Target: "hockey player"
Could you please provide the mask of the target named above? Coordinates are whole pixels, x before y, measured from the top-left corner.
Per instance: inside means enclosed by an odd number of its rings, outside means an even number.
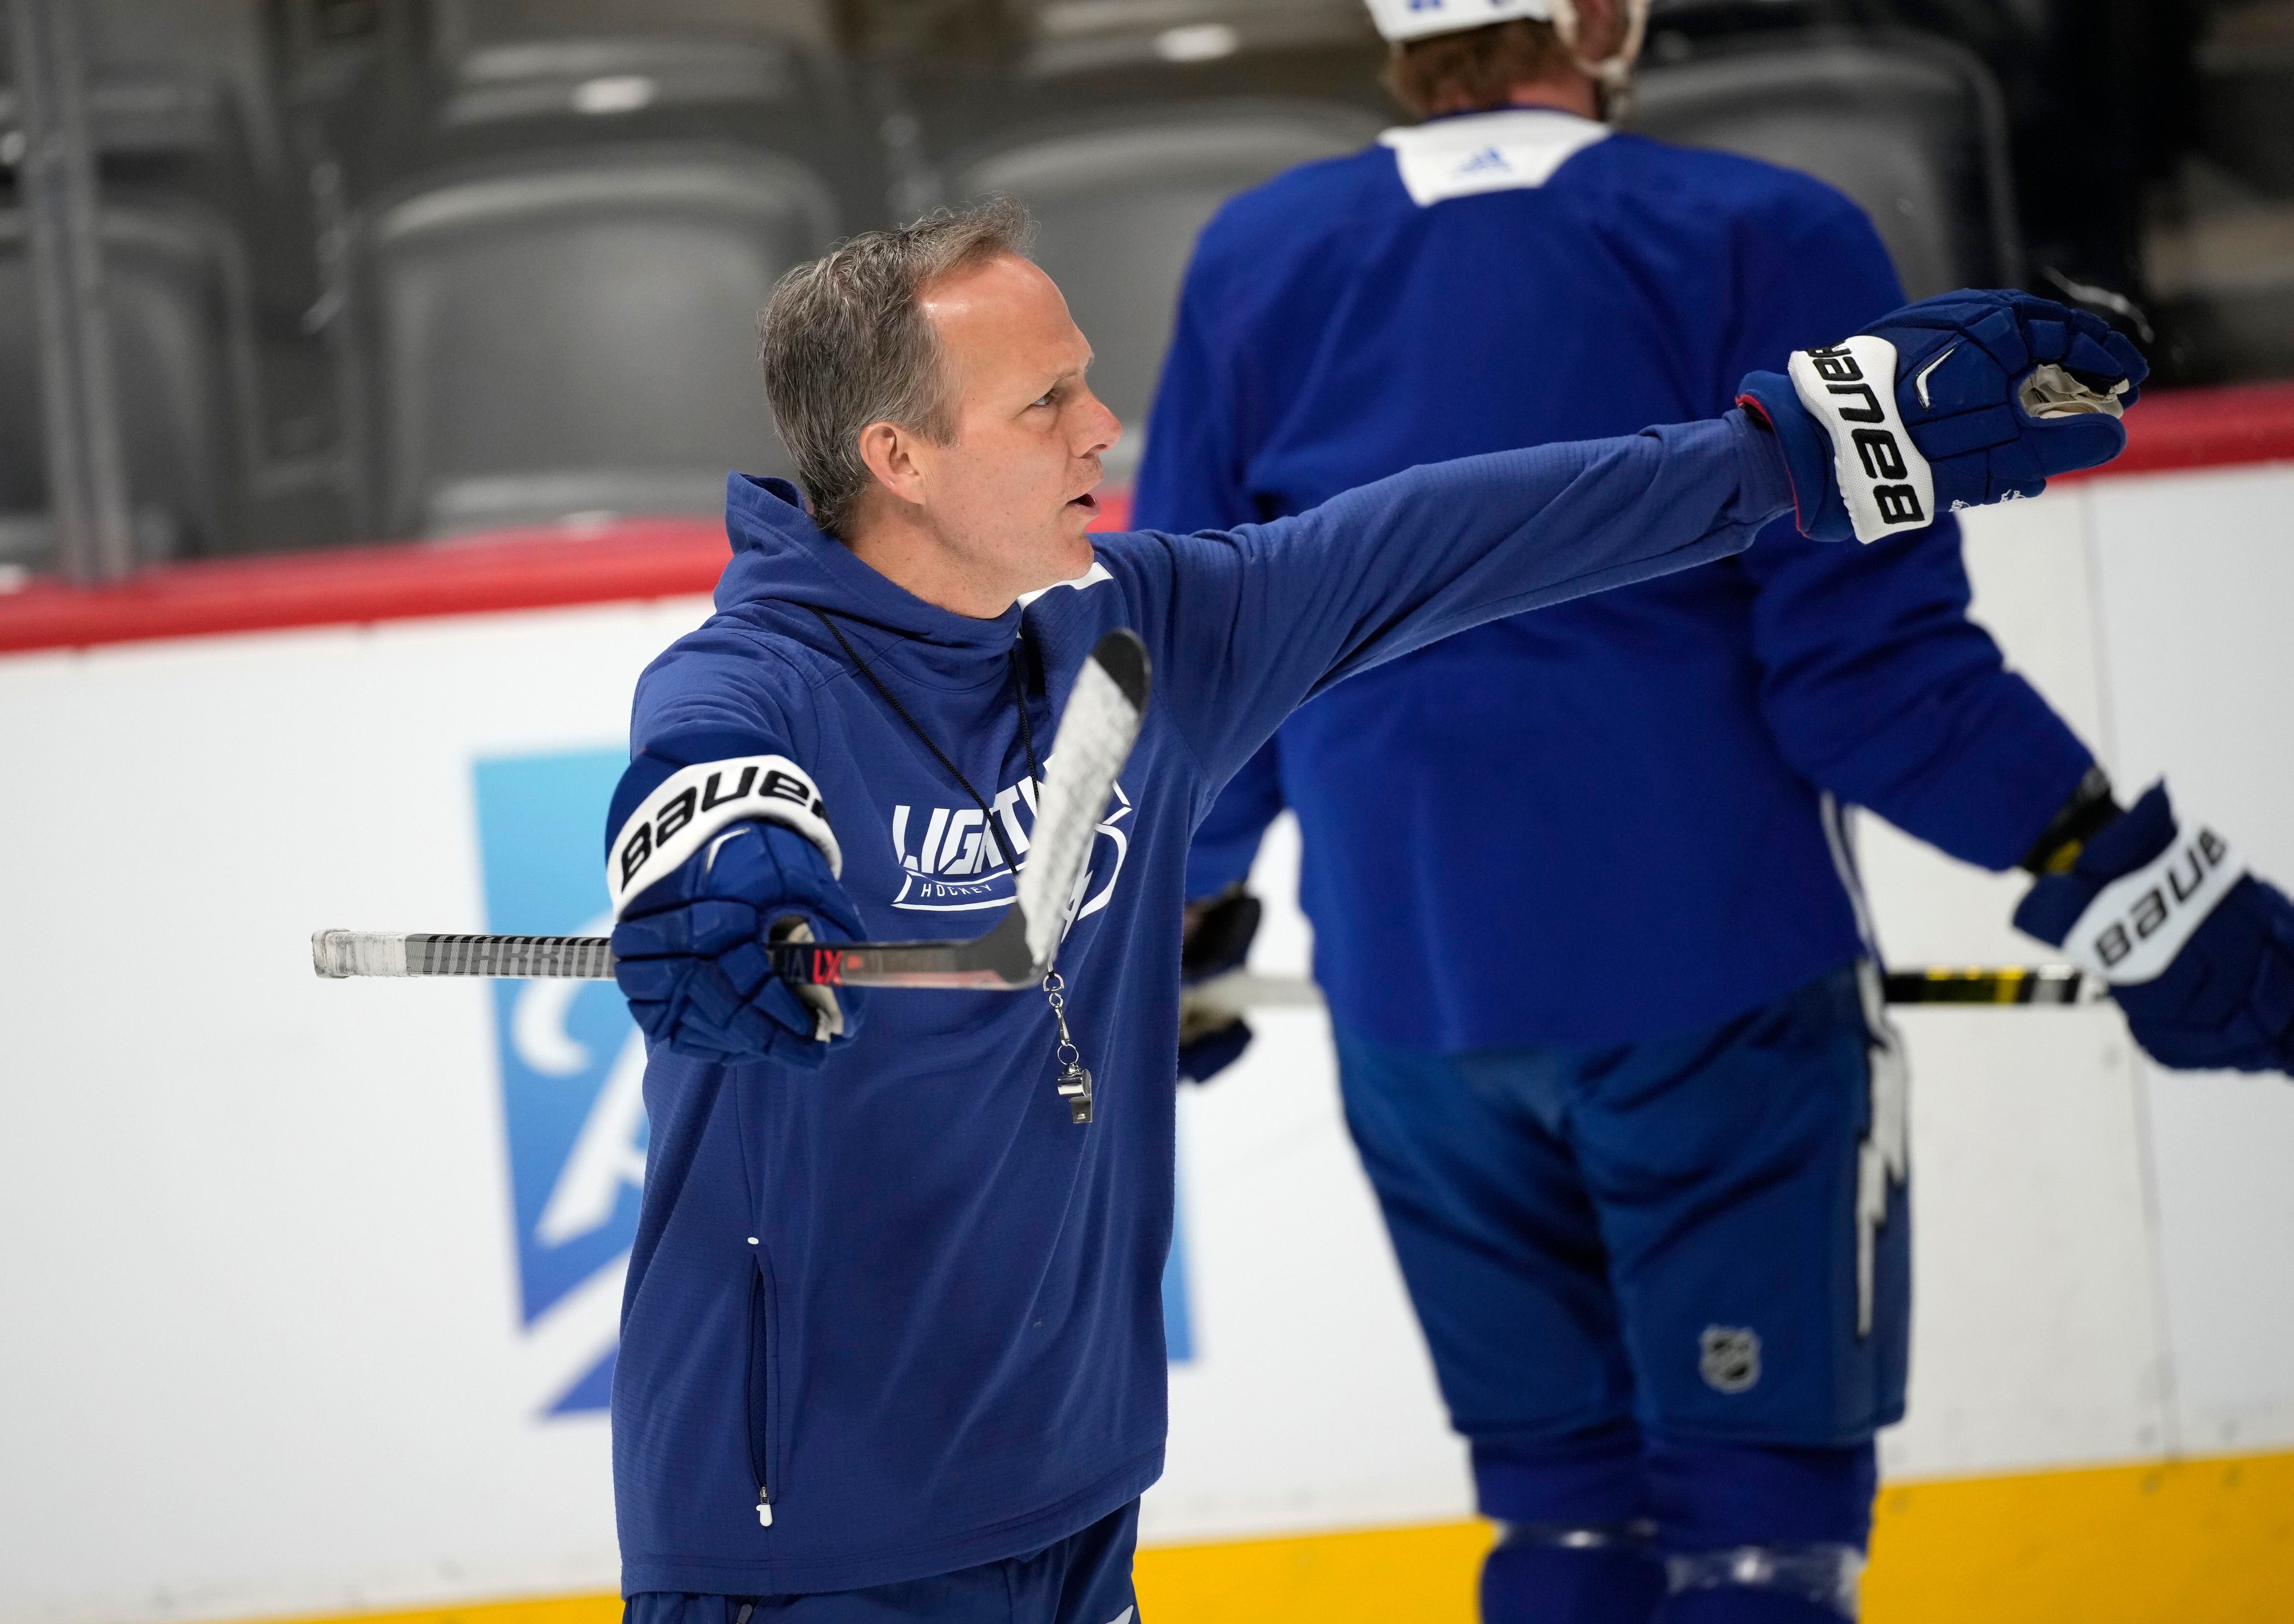
[[[1488,619],[1730,555],[1784,509],[1836,536],[1877,501],[1824,385],[1750,380],[1758,404],[1703,423],[1452,462],[1383,480],[1295,517],[1206,534],[1086,536],[1102,457],[1119,429],[1084,382],[1090,351],[1050,280],[1022,256],[1024,215],[1009,204],[856,238],[782,282],[765,317],[767,393],[805,484],[732,477],[727,520],[735,548],[711,619],[647,668],[634,699],[631,761],[608,816],[617,977],[647,1038],[648,1171],[626,1288],[612,1426],[627,1615],[638,1624],[848,1624],[901,1618],[1129,1624],[1136,1497],[1159,1474],[1166,1418],[1159,1279],[1169,1238],[1183,867],[1195,824],[1218,788],[1301,700],[1339,678]],[[761,946],[803,928],[823,940],[986,932],[1024,865],[1045,741],[1086,651],[1115,627],[1134,628],[1153,659],[1156,691],[1060,950],[1065,1025],[1035,993],[802,991],[774,978]],[[1910,310],[1805,366],[1857,372],[1924,504],[1986,500],[2115,453],[2120,428],[2100,413],[2034,423],[2006,406],[2039,359],[2062,361],[2100,393],[2141,376],[2141,361],[2039,301],[1975,296]],[[1088,1126],[1053,1092],[1062,1035],[1098,1078]],[[1929,407],[1896,379],[1944,351]]]
[[[1345,1106],[1487,1514],[1507,1530],[1483,1577],[1484,1616],[1497,1621],[1798,1620],[1852,1615],[1874,1488],[1873,1433],[1902,1413],[1908,1312],[1904,1087],[1858,917],[1834,800],[1864,805],[1965,861],[2042,874],[2016,922],[2114,978],[2136,1039],[2168,1064],[2283,1068],[2294,1017],[2288,905],[2176,821],[2160,788],[2122,816],[2091,755],[1972,623],[1955,527],[1826,547],[1780,526],[1739,557],[1455,637],[1353,679],[1304,709],[1226,792],[1200,832],[1190,876],[1191,978],[1238,962],[1253,901],[1238,891],[1266,823],[1287,803],[1304,831],[1302,892],[1335,1031]],[[1598,119],[1637,47],[1643,6],[1623,0],[1371,0],[1399,96],[1428,118],[1353,157],[1306,166],[1230,203],[1205,230],[1187,279],[1138,483],[1137,521],[1178,532],[1303,514],[1366,477],[1505,446],[1569,440],[1724,410],[1745,374],[1894,307],[1902,296],[1875,232],[1851,202],[1803,175],[1615,133]],[[1244,1027],[1191,1030],[1182,1069],[1205,1076],[1241,1051]],[[2104,924],[2162,896],[2159,930]]]

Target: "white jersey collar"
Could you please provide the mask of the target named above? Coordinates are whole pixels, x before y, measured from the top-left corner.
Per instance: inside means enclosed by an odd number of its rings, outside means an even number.
[[[1112,577],[1102,563],[1095,558],[1089,570],[1077,578],[1020,595],[1015,601],[1023,610],[1050,591],[1064,587],[1079,590],[1101,581],[1111,581]]]
[[[1569,157],[1610,134],[1608,126],[1558,109],[1518,108],[1443,118],[1422,126],[1389,129],[1378,139],[1395,151],[1401,180],[1413,200],[1421,207],[1449,199],[1500,191],[1542,186]]]

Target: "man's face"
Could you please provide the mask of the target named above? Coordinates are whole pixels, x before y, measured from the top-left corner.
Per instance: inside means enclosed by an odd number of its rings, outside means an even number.
[[[1085,573],[1094,557],[1085,532],[1098,509],[1091,492],[1102,479],[1101,454],[1115,444],[1122,426],[1084,382],[1092,352],[1052,280],[1032,263],[1005,255],[927,288],[921,305],[939,337],[956,402],[956,434],[945,446],[919,442],[913,451],[924,480],[924,519],[973,583],[997,596],[1035,590]]]

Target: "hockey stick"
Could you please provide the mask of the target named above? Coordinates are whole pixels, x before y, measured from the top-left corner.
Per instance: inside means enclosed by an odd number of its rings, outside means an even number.
[[[993,930],[972,940],[818,944],[789,940],[768,945],[775,973],[789,983],[1013,990],[1036,985],[1050,971],[1102,816],[1143,723],[1151,685],[1148,653],[1135,633],[1118,629],[1102,637],[1080,670],[1053,739],[1027,857],[1016,877],[1014,903]],[[608,938],[400,933],[322,930],[313,934],[313,971],[322,978],[458,976],[611,979],[614,968]]]
[[[2104,1002],[2110,995],[2109,983],[2070,964],[2052,963],[2031,966],[1969,967],[1930,966],[1888,972],[1883,978],[1886,1001],[1891,1005],[1949,1004],[2001,1006],[2025,1005],[2074,1005]]]
[[[1884,976],[1885,999],[1890,1005],[2062,1006],[2098,1002],[2109,996],[2107,983],[2070,964],[1967,968],[1932,966],[1889,972]],[[1240,1017],[1254,1009],[1321,1006],[1324,1001],[1318,987],[1306,978],[1263,975],[1238,970],[1187,988],[1183,995],[1190,1012],[1207,1018]]]

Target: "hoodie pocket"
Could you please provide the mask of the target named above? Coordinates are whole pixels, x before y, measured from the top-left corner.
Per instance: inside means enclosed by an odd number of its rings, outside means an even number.
[[[771,1279],[768,1261],[759,1249],[751,1278],[748,1312],[747,1355],[744,1363],[744,1419],[748,1458],[757,1494],[756,1507],[760,1526],[769,1528],[773,1522],[773,1506],[783,1488],[774,1449],[779,1430],[774,1424],[775,1401],[778,1393],[776,1375],[776,1317],[772,1311]]]

